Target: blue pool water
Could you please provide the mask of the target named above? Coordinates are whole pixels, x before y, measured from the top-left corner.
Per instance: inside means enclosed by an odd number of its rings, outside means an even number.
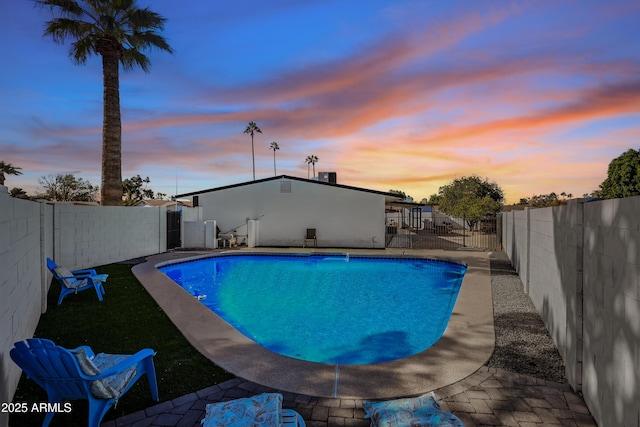
[[[337,364],[367,364],[399,359],[421,352],[433,345],[444,333],[457,297],[466,267],[457,263],[420,259],[347,256],[343,254],[329,255],[275,255],[263,254],[223,256],[164,266],[160,270],[243,334],[266,348],[283,355],[308,361]]]

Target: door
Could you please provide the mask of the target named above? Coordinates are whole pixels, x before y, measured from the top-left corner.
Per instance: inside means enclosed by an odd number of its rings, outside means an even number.
[[[167,211],[167,250],[182,246],[181,245],[180,224],[181,212],[179,211]]]

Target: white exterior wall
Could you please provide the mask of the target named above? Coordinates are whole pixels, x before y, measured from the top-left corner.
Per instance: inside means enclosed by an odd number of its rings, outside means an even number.
[[[206,229],[202,214],[203,212],[201,207],[183,207],[181,211],[181,248],[205,248],[207,239]]]
[[[531,297],[565,361],[568,379],[573,388],[582,390],[586,403],[599,426],[640,426],[640,310],[640,197],[583,203],[579,201],[570,202],[568,206],[503,213],[503,246],[523,280],[527,292]]]
[[[583,393],[586,401],[600,426],[640,426],[640,197],[635,197],[589,203],[584,206],[584,350]]]
[[[85,206],[77,206],[66,204],[55,204],[54,224],[55,230],[54,248],[57,264],[66,266],[71,269],[82,269],[166,251],[166,207],[152,208]]]
[[[0,402],[11,402],[22,372],[10,358],[9,352],[15,342],[32,335],[37,325],[40,315],[46,306],[46,293],[48,289],[48,279],[44,271],[41,225],[49,207],[42,204],[9,197],[6,187],[0,185],[0,357]],[[8,414],[0,411],[0,425],[4,426],[8,425]]]
[[[203,222],[203,215],[201,207],[183,207],[181,211],[181,223],[188,222]]]
[[[42,313],[46,311],[47,295],[52,277],[46,267],[46,257],[52,258],[59,264],[74,269],[93,267],[136,257],[155,254],[166,251],[166,208],[103,207],[81,206],[57,204],[53,206],[42,203],[9,197],[6,187],[0,185],[0,402],[11,402],[22,371],[10,358],[9,353],[15,342],[32,337]],[[8,424],[7,413],[0,413],[0,427]]]
[[[256,246],[302,246],[307,228],[316,228],[319,247],[341,247],[384,248],[384,195],[301,181],[284,179],[291,184],[291,193],[281,193],[281,180],[273,180],[240,186],[199,194],[199,205],[203,210],[203,219],[212,219],[217,221],[222,233],[230,232],[238,236],[238,242],[242,243],[247,235],[247,221],[254,220],[258,221]]]
[[[569,383],[578,388],[581,383],[582,339],[582,287],[580,282],[582,278],[582,203],[569,203],[567,206],[529,210],[528,293],[546,325],[566,364],[566,373]]]
[[[518,273],[527,293],[528,291],[529,251],[529,230],[528,226],[529,220],[529,210],[514,212],[513,221],[512,220],[514,235],[513,242],[516,258],[511,258],[515,268]]]

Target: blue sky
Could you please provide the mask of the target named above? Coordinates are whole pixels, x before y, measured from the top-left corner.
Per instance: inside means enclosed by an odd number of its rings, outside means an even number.
[[[150,188],[171,195],[188,192],[251,180],[251,138],[242,132],[249,121],[255,121],[264,133],[255,135],[256,178],[274,176],[271,141],[278,141],[277,173],[307,177],[306,156],[317,155],[316,171],[336,171],[340,183],[385,191],[397,188],[420,200],[455,178],[475,174],[499,183],[512,203],[535,194],[564,191],[579,196],[595,189],[604,180],[608,163],[629,148],[640,148],[640,4],[635,1],[269,1],[244,0],[231,2],[153,0],[137,2],[167,17],[164,35],[176,53],[147,52],[153,64],[149,75],[140,70],[121,72],[121,100],[123,131],[123,179],[138,174],[151,179]],[[0,50],[4,65],[0,69],[0,159],[22,168],[23,176],[9,176],[5,185],[36,193],[40,176],[70,172],[97,185],[100,181],[102,109],[102,74],[100,58],[94,57],[84,66],[74,65],[68,57],[69,44],[57,45],[41,34],[51,13],[27,0],[0,3],[0,27],[4,37]]]

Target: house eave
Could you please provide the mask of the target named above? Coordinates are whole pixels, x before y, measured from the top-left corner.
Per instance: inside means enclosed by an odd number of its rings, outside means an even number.
[[[290,180],[308,183],[318,185],[323,185],[332,187],[364,192],[380,195],[385,197],[385,203],[393,201],[398,201],[400,198],[397,194],[393,193],[385,192],[346,185],[306,179],[287,175],[278,176],[261,179],[208,189],[176,195],[175,198],[181,198],[194,196],[206,193],[219,191],[255,184],[277,180]]]

